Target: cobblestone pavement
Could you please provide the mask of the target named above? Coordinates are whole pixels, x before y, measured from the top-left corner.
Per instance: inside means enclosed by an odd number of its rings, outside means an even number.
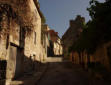
[[[35,84],[38,85],[111,85],[111,84],[110,84],[107,82],[106,82],[103,80],[98,79],[91,77],[87,71],[83,70],[84,69],[79,66],[71,64],[73,63],[67,62],[50,62],[48,66],[48,68],[41,80],[37,83]]]
[[[36,72],[31,72],[27,73],[23,76],[21,76],[21,77],[17,79],[12,81],[10,85],[35,85],[35,83],[39,82],[40,78],[41,79],[45,72],[47,68],[48,64],[49,63],[44,63],[40,65],[39,70],[35,71]]]

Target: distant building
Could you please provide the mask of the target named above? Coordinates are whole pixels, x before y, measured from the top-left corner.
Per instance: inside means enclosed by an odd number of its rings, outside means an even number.
[[[54,55],[59,56],[61,56],[63,53],[63,49],[61,41],[62,40],[58,37],[57,41],[53,43],[54,47],[53,49],[54,51]]]
[[[49,25],[43,24],[42,25],[41,38],[42,50],[43,60],[46,60],[48,55],[48,48],[50,48],[50,42],[49,44],[50,36],[48,32],[50,29],[48,26]]]
[[[50,49],[49,53],[50,51],[50,56],[58,56],[63,54],[63,52],[61,40],[59,36],[58,37],[58,32],[56,32],[53,30],[49,30],[50,38]]]
[[[80,16],[81,15],[78,15],[75,20],[70,20],[70,26],[67,31],[66,31],[62,37],[63,47],[64,55],[65,57],[68,56],[69,53],[68,52],[69,47],[71,46],[76,42],[80,35],[83,29],[83,23],[85,22],[85,18]]]

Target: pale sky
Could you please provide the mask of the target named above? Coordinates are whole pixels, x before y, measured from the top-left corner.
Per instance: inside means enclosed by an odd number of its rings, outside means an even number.
[[[91,0],[39,0],[40,4],[40,8],[46,18],[46,24],[48,24],[51,29],[53,29],[58,32],[60,37],[61,37],[68,28],[69,26],[69,20],[72,19],[76,19],[74,18],[78,15],[82,15],[80,16],[85,17],[86,21],[87,22],[90,18],[88,11],[86,9],[89,5],[89,1]],[[102,2],[105,0],[98,0]]]

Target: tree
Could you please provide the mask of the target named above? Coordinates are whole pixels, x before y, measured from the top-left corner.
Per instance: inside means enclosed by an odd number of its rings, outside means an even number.
[[[86,50],[88,54],[89,52],[90,54],[94,52],[95,52],[95,50],[98,46],[102,44],[110,41],[111,39],[111,35],[110,37],[111,31],[111,1],[109,0],[103,3],[99,3],[99,2],[95,0],[91,0],[90,3],[90,7],[86,9],[89,11],[89,15],[91,16],[92,20],[87,23],[84,27],[84,29],[80,37],[76,43],[77,44],[73,44],[70,49],[70,51],[73,50],[75,50],[79,52],[80,51]]]

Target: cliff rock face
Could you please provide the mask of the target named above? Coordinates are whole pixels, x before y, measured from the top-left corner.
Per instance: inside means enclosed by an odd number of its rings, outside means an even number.
[[[70,26],[67,31],[66,31],[62,37],[63,44],[64,56],[67,56],[69,47],[73,45],[72,44],[76,43],[75,42],[75,40],[76,42],[79,37],[81,32],[82,32],[83,28],[83,24],[85,21],[84,17],[82,17],[78,15],[76,19],[74,20],[70,20]]]

